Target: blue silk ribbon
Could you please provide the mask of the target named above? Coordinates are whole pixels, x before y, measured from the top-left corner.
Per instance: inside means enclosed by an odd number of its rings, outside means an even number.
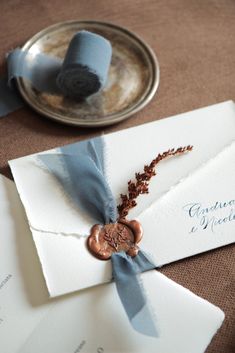
[[[86,211],[93,219],[95,223],[105,224],[117,222],[117,209],[115,200],[109,187],[105,173],[104,158],[104,142],[102,137],[92,139],[66,146],[61,148],[60,153],[39,155],[38,157],[45,165],[49,171],[53,174],[76,205]],[[113,278],[116,284],[117,290],[122,303],[128,317],[133,328],[144,335],[157,337],[157,331],[140,278],[139,273],[156,268],[150,259],[140,250],[136,257],[132,258],[124,253],[114,253],[111,257],[113,273]]]
[[[8,80],[7,78],[4,78],[0,79],[0,117],[6,116],[10,113],[15,111],[23,107],[24,103],[22,99],[16,90],[12,90],[8,85]]]
[[[141,249],[137,256],[133,258],[123,252],[117,253],[113,253],[111,258],[113,273],[113,278],[115,282],[118,293],[124,308],[133,328],[137,331],[145,335],[153,337],[158,337],[158,333],[155,325],[155,321],[146,296],[139,274],[146,271],[157,268]]]
[[[7,60],[8,72],[8,79],[4,78],[0,79],[0,116],[4,116],[25,104],[19,96],[14,88],[14,80],[21,77],[29,81],[34,88],[41,92],[66,96],[78,100],[84,99],[90,95],[95,93],[104,86],[107,79],[108,72],[112,54],[112,48],[110,42],[100,35],[86,31],[80,31],[74,35],[68,47],[64,60],[42,53],[35,54],[33,51],[24,51],[18,48],[8,54]]]
[[[61,154],[44,154],[39,156],[40,160],[44,163],[50,172],[53,173],[75,204],[89,214],[93,219],[94,223],[107,224],[105,223],[115,222],[117,218],[117,211],[116,204],[109,186],[106,180],[104,162],[104,143],[102,138],[95,138],[90,140],[69,145],[61,148]]]

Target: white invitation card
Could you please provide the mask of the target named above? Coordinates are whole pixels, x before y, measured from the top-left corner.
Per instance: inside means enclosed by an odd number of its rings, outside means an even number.
[[[144,165],[148,164],[160,153],[171,148],[190,145],[194,145],[193,152],[164,161],[157,166],[157,174],[150,182],[149,195],[140,195],[137,201],[138,205],[130,211],[128,219],[140,219],[144,230],[144,236],[139,246],[153,257],[156,265],[161,265],[235,242],[234,211],[235,156],[234,152],[235,130],[235,105],[232,100],[173,117],[110,134],[104,135],[105,147],[105,162],[109,185],[118,203],[121,195],[127,193],[127,182],[135,177],[135,172],[142,172]],[[87,249],[86,240],[93,225],[91,218],[74,204],[65,194],[55,177],[41,166],[35,154],[10,161],[10,165],[20,197],[25,208],[29,224],[37,250],[49,293],[53,297],[110,281],[112,276],[110,261],[100,261],[93,257]],[[59,148],[42,153],[60,153]]]

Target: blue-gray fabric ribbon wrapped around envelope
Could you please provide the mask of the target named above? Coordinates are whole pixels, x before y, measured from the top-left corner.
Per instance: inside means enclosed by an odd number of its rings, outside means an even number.
[[[75,204],[89,214],[93,219],[95,223],[105,224],[115,222],[117,218],[117,211],[116,204],[109,186],[106,180],[103,155],[104,143],[102,138],[95,138],[93,139],[60,148],[61,154],[44,154],[39,156],[40,160],[45,164],[49,171],[53,173]]]
[[[104,158],[104,142],[102,138],[95,138],[93,139],[70,145],[61,148],[60,153],[39,155],[38,157],[45,165],[49,171],[53,174],[76,205],[84,210],[93,218],[94,222],[102,224],[113,223],[117,221],[117,209],[115,200],[109,187],[105,173]],[[112,255],[113,278],[116,284],[117,290],[122,303],[133,328],[139,332],[146,335],[157,337],[157,333],[151,311],[149,308],[146,296],[138,273],[157,268],[141,250],[139,253],[134,259],[124,253],[116,253]]]
[[[154,337],[158,337],[158,333],[156,329],[153,314],[150,310],[145,292],[139,276],[140,273],[156,268],[156,267],[148,257],[140,250],[137,256],[133,258],[123,252],[119,253],[113,253],[111,258],[112,262],[113,276],[119,296],[128,316],[133,328],[137,331],[148,336]]]
[[[7,83],[12,89],[10,92],[6,84],[6,78],[1,78],[0,89],[0,116],[3,116],[19,107],[19,97],[14,89],[14,78],[21,77],[28,80],[38,91],[54,94],[60,94],[78,100],[83,99],[97,92],[104,87],[107,77],[112,55],[112,48],[110,42],[101,36],[87,31],[80,31],[74,35],[68,47],[65,57],[63,61],[59,58],[43,53],[35,53],[33,51],[25,51],[18,49],[11,52],[7,58],[8,74]],[[23,106],[23,101],[21,100]]]

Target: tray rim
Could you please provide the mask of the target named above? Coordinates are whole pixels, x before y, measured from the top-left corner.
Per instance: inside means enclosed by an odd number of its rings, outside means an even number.
[[[101,126],[105,126],[112,125],[127,119],[144,108],[153,98],[158,88],[160,81],[160,70],[158,58],[150,46],[141,38],[136,34],[124,27],[109,22],[94,20],[67,20],[69,21],[64,21],[53,24],[45,28],[38,32],[29,39],[25,43],[22,47],[22,50],[28,50],[43,36],[50,32],[65,26],[80,24],[89,25],[95,25],[109,27],[122,32],[131,37],[142,47],[151,64],[152,72],[151,80],[148,85],[149,86],[144,97],[137,101],[135,105],[126,109],[122,112],[117,112],[96,120],[89,120],[91,119],[84,120],[74,119],[69,120],[64,118],[60,113],[52,113],[45,108],[41,108],[40,106],[34,105],[27,93],[24,83],[24,79],[20,77],[16,77],[16,83],[21,95],[31,108],[40,114],[50,119],[66,125],[95,128]]]

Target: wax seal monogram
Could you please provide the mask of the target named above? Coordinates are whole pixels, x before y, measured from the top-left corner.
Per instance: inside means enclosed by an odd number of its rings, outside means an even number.
[[[89,250],[93,255],[102,260],[109,260],[113,252],[119,252],[123,251],[132,257],[137,256],[139,249],[137,245],[142,238],[143,234],[142,226],[139,222],[135,220],[130,221],[122,219],[117,222],[103,225],[97,224],[92,227],[90,235],[87,242]]]

